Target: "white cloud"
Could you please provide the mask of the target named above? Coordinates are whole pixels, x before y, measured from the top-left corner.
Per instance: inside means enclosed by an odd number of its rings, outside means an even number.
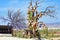
[[[12,0],[7,4],[10,6],[15,6],[19,4],[19,0]]]
[[[6,11],[8,9],[6,8],[0,8],[0,11]]]
[[[0,8],[1,13],[2,11],[5,12],[3,11],[13,10],[17,10],[21,8],[18,8],[10,7],[6,7],[4,8]]]
[[[27,3],[26,4],[21,2],[20,0],[10,0],[5,7],[1,8],[0,7],[0,11],[7,11],[8,9],[12,9],[16,10],[21,9],[22,10],[26,10],[26,6],[25,6]]]

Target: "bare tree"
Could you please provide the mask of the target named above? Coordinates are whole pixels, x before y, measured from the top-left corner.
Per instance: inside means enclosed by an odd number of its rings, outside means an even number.
[[[26,20],[23,15],[22,16],[20,10],[18,10],[15,12],[14,12],[10,10],[8,10],[8,18],[6,18],[2,17],[3,20],[8,22],[8,25],[14,27],[12,28],[21,29],[26,27],[26,23],[25,22]]]
[[[54,6],[50,6],[46,7],[47,8],[43,11],[38,12],[37,8],[40,7],[39,4],[39,0],[36,0],[35,5],[33,5],[33,0],[31,0],[30,4],[28,8],[28,20],[30,24],[29,26],[31,26],[32,23],[30,22],[38,22],[39,24],[38,19],[44,16],[49,16],[54,18],[55,16],[54,17],[55,10]]]
[[[47,8],[43,11],[38,12],[37,8],[41,6],[37,5],[39,4],[39,0],[36,0],[35,4],[33,4],[33,0],[31,0],[30,4],[28,8],[28,14],[27,12],[28,16],[28,24],[29,22],[28,28],[33,31],[34,36],[36,34],[35,31],[37,30],[38,24],[41,22],[38,22],[39,19],[44,16],[49,16],[54,18],[56,16],[53,15],[55,11],[56,10],[51,10],[54,9],[54,6],[50,6],[46,7]]]

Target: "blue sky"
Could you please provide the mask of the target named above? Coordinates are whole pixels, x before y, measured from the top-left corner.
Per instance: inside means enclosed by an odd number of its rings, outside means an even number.
[[[4,17],[7,17],[8,9],[11,9],[11,10],[18,10],[18,9],[21,9],[22,12],[25,17],[28,17],[26,16],[27,15],[27,10],[28,8],[27,8],[29,5],[30,0],[0,0],[0,17],[3,17],[4,16]],[[43,21],[44,23],[55,23],[55,22],[60,22],[60,0],[45,0],[40,4],[41,7],[38,9],[39,12],[40,10],[44,10],[47,6],[55,6],[55,10],[57,11],[55,12],[56,18],[53,18],[48,16],[43,16],[42,18],[41,17],[39,21]],[[2,20],[0,19],[0,23],[2,25],[6,24],[6,23],[2,22]],[[35,1],[35,0],[34,0]],[[57,19],[56,18],[57,18]]]

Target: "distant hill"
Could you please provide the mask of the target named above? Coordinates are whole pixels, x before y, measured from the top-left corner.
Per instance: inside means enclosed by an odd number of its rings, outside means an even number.
[[[47,28],[59,28],[60,30],[60,22],[56,23],[47,23],[45,24],[49,27]]]

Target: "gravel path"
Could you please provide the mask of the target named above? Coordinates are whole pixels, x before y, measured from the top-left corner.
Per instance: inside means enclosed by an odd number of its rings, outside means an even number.
[[[21,38],[16,37],[12,37],[12,35],[10,34],[0,34],[0,40],[37,40],[36,38],[32,39],[34,38],[31,39]]]
[[[11,37],[0,37],[0,40],[39,40],[37,39],[32,39],[34,38],[30,39],[23,38]],[[52,39],[55,40],[60,40],[60,37],[56,38],[51,38],[50,40]],[[42,40],[49,40],[49,39],[42,38]]]
[[[0,40],[38,40],[36,38],[28,39],[24,38],[12,37],[12,35],[10,34],[0,34]],[[49,38],[55,40],[60,40],[60,37],[55,37],[53,38]],[[42,38],[42,40],[47,40],[49,39]]]
[[[0,40],[38,40],[36,39],[27,39],[23,38],[11,37],[0,37]]]
[[[12,34],[0,34],[0,37],[12,37]]]

